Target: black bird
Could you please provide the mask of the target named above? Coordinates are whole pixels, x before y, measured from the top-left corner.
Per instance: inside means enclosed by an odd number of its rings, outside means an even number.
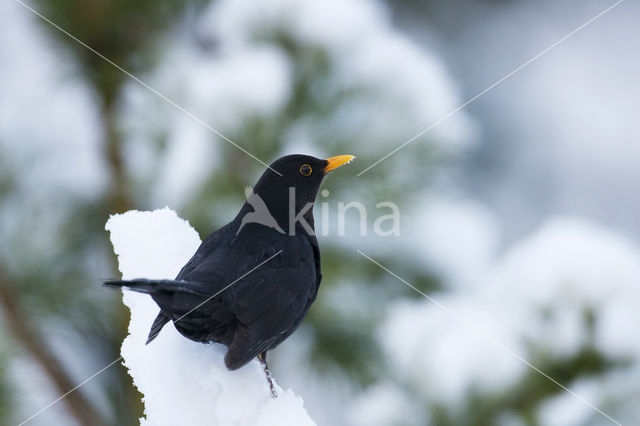
[[[224,362],[229,370],[236,370],[257,356],[263,365],[274,397],[275,392],[266,363],[266,352],[276,347],[296,330],[316,297],[322,276],[318,242],[314,233],[313,204],[324,176],[341,165],[351,162],[355,157],[351,155],[341,155],[324,160],[304,155],[288,155],[277,160],[265,171],[251,193],[247,190],[247,201],[233,220],[207,237],[190,260],[181,270],[174,280],[109,280],[104,284],[149,294],[161,309],[149,332],[147,344],[151,342],[169,321],[173,321],[175,327],[183,336],[198,342],[218,342],[228,347]]]

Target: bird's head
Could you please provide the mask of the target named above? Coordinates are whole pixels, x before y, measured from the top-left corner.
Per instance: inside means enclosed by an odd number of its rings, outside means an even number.
[[[306,208],[305,216],[313,223],[312,209],[307,207],[309,203],[314,203],[320,185],[324,177],[330,172],[343,165],[351,162],[355,157],[351,155],[342,155],[325,159],[321,159],[306,155],[295,154],[282,157],[272,163],[268,169],[263,173],[253,190],[267,206],[269,212],[284,229],[288,229],[290,221],[291,211],[290,203],[294,203],[296,214]]]

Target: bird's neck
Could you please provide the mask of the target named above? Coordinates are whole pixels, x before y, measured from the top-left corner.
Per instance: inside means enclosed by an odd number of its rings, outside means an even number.
[[[275,221],[281,230],[286,234],[293,235],[298,233],[315,234],[313,211],[313,204],[307,207],[307,203],[298,202],[291,206],[288,198],[278,197],[269,197],[267,193],[262,196],[258,193],[256,194],[261,197],[257,200],[249,197],[236,216],[234,221],[239,228],[242,224],[244,220],[245,224],[253,223],[264,226],[268,226],[271,221]]]

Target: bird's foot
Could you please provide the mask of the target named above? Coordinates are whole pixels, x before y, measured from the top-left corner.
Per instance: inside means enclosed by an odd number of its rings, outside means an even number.
[[[266,360],[266,352],[264,352],[260,354],[259,353],[258,358],[265,372],[266,377],[271,393],[272,397],[275,398],[278,396],[275,387],[270,370],[269,369]]]

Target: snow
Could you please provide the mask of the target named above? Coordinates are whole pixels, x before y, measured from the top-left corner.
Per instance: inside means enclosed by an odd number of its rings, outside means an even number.
[[[280,153],[307,152],[321,157],[345,150],[344,140],[373,161],[448,114],[462,102],[458,90],[438,56],[422,48],[395,29],[382,3],[359,0],[341,0],[321,1],[271,0],[259,3],[243,0],[224,0],[210,3],[193,23],[194,30],[178,32],[166,41],[167,48],[157,67],[144,81],[244,148],[266,143],[258,139],[242,140],[255,134],[247,131],[247,123],[262,122],[267,136],[281,138],[282,144]],[[177,111],[143,87],[132,83],[127,88],[122,118],[133,146],[139,151],[151,150],[147,141],[163,129],[168,149],[155,161],[131,164],[132,172],[157,182],[153,199],[182,206],[218,165],[228,142]],[[475,142],[478,129],[462,110],[415,142],[455,154],[462,152]],[[295,89],[303,78],[313,82],[305,86],[308,94],[302,104]],[[282,120],[291,108],[305,112],[293,120]],[[323,57],[327,65],[320,67],[312,62],[314,55]],[[203,48],[202,43],[213,45],[210,49]],[[268,163],[271,158],[261,158]]]
[[[522,318],[527,314],[526,329],[519,331],[543,346],[549,346],[562,353],[573,353],[586,337],[587,329],[583,316],[586,309],[591,310],[596,318],[595,331],[595,346],[611,358],[631,357],[640,360],[640,347],[623,322],[634,323],[640,321],[639,314],[632,301],[640,299],[640,252],[634,243],[622,236],[603,229],[585,220],[565,217],[552,219],[532,236],[512,249],[497,266],[495,274],[495,292],[500,292],[504,299],[518,304]],[[540,313],[542,306],[552,318],[546,320]]]
[[[236,371],[227,371],[223,360],[226,349],[223,345],[213,344],[207,345],[190,341],[179,334],[169,323],[151,344],[143,345],[158,308],[148,295],[124,291],[123,300],[131,311],[129,334],[123,343],[121,353],[135,385],[144,396],[145,418],[141,419],[141,425],[154,426],[181,424],[200,425],[258,425],[262,426],[283,425],[315,425],[304,408],[302,399],[289,390],[284,391],[278,387],[279,398],[271,398],[263,369],[256,360]],[[200,244],[200,238],[192,227],[168,208],[148,212],[132,211],[111,217],[106,225],[118,258],[119,268],[124,279],[140,277],[151,278],[173,278],[192,255]]]
[[[498,391],[520,379],[526,368],[521,362],[492,344],[476,331],[458,320],[449,313],[426,301],[396,303],[389,312],[387,321],[380,331],[379,336],[395,376],[407,383],[427,399],[453,406],[464,403],[466,395],[473,390],[486,393]],[[503,319],[485,306],[476,306],[475,301],[453,296],[442,296],[434,295],[433,298],[460,317],[516,352],[522,349],[510,329],[503,327]],[[489,368],[498,364],[501,368]]]
[[[577,399],[571,394],[564,392],[554,397],[545,400],[539,408],[540,424],[551,425],[578,426],[588,424],[588,420],[593,416],[593,409]],[[598,390],[599,384],[592,380],[578,382],[573,390],[587,400],[593,403],[600,405],[600,400],[601,392]]]
[[[0,6],[0,14],[3,18],[0,27],[0,55],[3,59],[0,71],[0,154],[3,166],[28,164],[29,173],[22,173],[19,182],[23,194],[29,194],[29,202],[34,203],[37,199],[57,200],[63,193],[91,199],[105,187],[107,176],[101,157],[99,118],[91,91],[78,79],[71,78],[77,71],[69,64],[73,63],[66,51],[55,47],[51,40],[47,40],[37,17],[16,2],[3,2]]]
[[[477,278],[487,273],[486,268],[494,261],[497,254],[500,235],[500,228],[495,218],[488,208],[472,200],[437,196],[421,202],[414,209],[421,214],[416,217],[410,217],[404,225],[403,239],[415,249],[410,251],[427,260],[430,268],[441,276],[448,286],[459,288],[478,285]]]
[[[0,7],[0,56],[3,60],[0,70],[0,181],[10,177],[9,187],[0,204],[0,233],[5,241],[18,240],[23,249],[17,250],[13,244],[3,244],[0,249],[8,269],[22,261],[16,258],[22,253],[29,252],[29,259],[41,259],[50,256],[51,248],[59,245],[59,229],[70,214],[69,207],[75,203],[93,200],[103,195],[107,183],[108,173],[102,158],[99,118],[91,91],[81,80],[73,78],[76,71],[67,51],[56,47],[55,43],[47,38],[43,26],[33,14],[16,2],[1,2]],[[38,235],[37,239],[24,239],[23,232]]]
[[[355,426],[385,426],[398,424],[409,425],[432,424],[424,419],[424,412],[419,402],[414,400],[414,398],[408,397],[398,385],[391,383],[381,383],[373,386],[365,391],[354,404],[349,413],[348,424]],[[402,423],[398,423],[398,419],[402,419]],[[401,416],[397,415],[402,412]]]
[[[426,299],[394,302],[389,308],[378,332],[378,340],[386,356],[393,377],[405,385],[406,396],[419,394],[423,404],[440,405],[457,412],[472,393],[485,396],[506,392],[521,381],[525,374],[531,373],[530,367],[509,353],[505,348],[536,366],[541,354],[556,360],[571,359],[590,344],[611,362],[623,363],[587,380],[582,378],[573,383],[562,383],[579,395],[620,421],[638,420],[630,406],[630,395],[639,395],[640,348],[633,325],[640,322],[637,302],[640,298],[640,248],[627,238],[585,219],[574,217],[555,217],[518,243],[499,254],[488,230],[500,231],[487,213],[471,203],[433,203],[447,213],[423,219],[422,240],[425,256],[438,249],[438,240],[445,246],[466,240],[474,249],[461,249],[461,260],[450,261],[455,255],[446,247],[438,253],[440,267],[456,269],[444,272],[445,291],[429,294],[445,309]],[[538,409],[542,424],[584,424],[591,419],[602,420],[602,416],[583,402],[559,389],[558,395],[548,399]],[[376,405],[374,392],[359,396],[356,405]],[[475,279],[463,286],[451,281],[467,280],[475,275]],[[363,414],[353,409],[357,420],[368,419]],[[593,327],[585,312],[592,312]],[[402,410],[396,409],[396,417],[400,418]],[[404,285],[400,281],[388,285]],[[448,236],[446,230],[456,230]]]

